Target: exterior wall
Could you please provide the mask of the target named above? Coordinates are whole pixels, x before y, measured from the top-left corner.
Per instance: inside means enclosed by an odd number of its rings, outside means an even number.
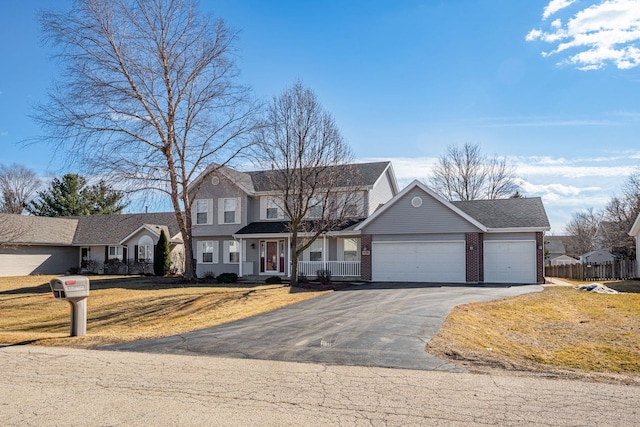
[[[363,234],[361,237],[361,278],[364,280],[372,280],[372,261],[371,253],[372,241],[372,236]]]
[[[479,232],[479,229],[421,189],[416,187],[399,199],[391,206],[363,229],[363,233],[376,235],[385,234],[441,234],[443,229],[453,233]],[[414,197],[421,197],[422,205],[418,207],[414,207],[411,202]]]
[[[483,233],[468,233],[465,235],[466,249],[466,282],[482,282],[484,279],[484,258],[483,254],[484,250],[483,245]]]
[[[541,284],[545,284],[544,269],[544,232],[536,232],[536,262],[537,282]]]
[[[388,170],[379,180],[374,187],[370,190],[368,204],[366,216],[370,216],[380,205],[384,204],[388,201],[395,195],[389,174]]]
[[[63,274],[73,267],[78,267],[79,263],[79,249],[76,247],[38,246],[21,246],[17,247],[0,249],[0,276],[20,276],[34,274]]]
[[[225,236],[233,234],[241,228],[248,224],[248,220],[250,216],[249,211],[250,208],[255,211],[254,203],[248,201],[249,198],[244,191],[224,177],[217,175],[220,179],[219,184],[213,185],[210,178],[200,187],[198,193],[191,196],[193,201],[192,208],[192,233],[194,237],[209,236]],[[233,224],[219,224],[220,211],[219,210],[219,204],[223,198],[240,198],[240,214],[239,223]],[[207,224],[196,224],[197,220],[196,209],[196,200],[207,200],[209,203],[209,213],[210,217]]]
[[[218,236],[214,237],[202,237],[194,238],[194,255],[196,258],[196,273],[197,277],[203,277],[208,273],[217,275],[224,273],[233,273],[240,274],[239,263],[225,263],[224,255],[225,257],[224,242],[234,240],[232,236]],[[245,256],[240,260],[243,264],[243,276],[259,274],[259,263],[260,259],[259,248],[259,239],[243,239],[241,254]],[[199,243],[203,241],[213,241],[217,246],[217,257],[214,256],[214,263],[203,263],[198,249]],[[254,247],[250,247],[253,242]]]
[[[528,232],[524,233],[488,233],[484,234],[484,241],[491,241],[508,240],[510,241],[521,240],[523,241],[528,240],[532,241],[537,239],[537,233],[533,232]]]
[[[451,233],[447,234],[443,233],[425,234],[420,234],[416,233],[414,234],[400,234],[372,235],[372,241],[377,242],[390,242],[395,241],[412,242],[426,242],[431,241],[435,242],[442,241],[460,241],[465,240],[465,234],[461,233]]]

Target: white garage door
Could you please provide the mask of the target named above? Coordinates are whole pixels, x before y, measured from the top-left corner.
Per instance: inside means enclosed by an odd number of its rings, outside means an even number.
[[[390,243],[374,242],[372,248],[372,280],[377,281],[423,282],[466,282],[465,242],[396,242]]]
[[[51,256],[44,254],[0,254],[0,276],[19,276],[28,275],[38,271],[38,267],[44,263]]]
[[[489,283],[536,283],[536,245],[535,241],[511,241],[507,242],[489,241],[484,241],[484,282]]]

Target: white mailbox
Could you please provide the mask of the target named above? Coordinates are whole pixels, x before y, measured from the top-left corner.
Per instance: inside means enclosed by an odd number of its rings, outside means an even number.
[[[50,286],[53,294],[56,299],[64,299],[70,302],[71,308],[71,319],[70,336],[83,336],[86,334],[87,312],[87,298],[89,294],[90,284],[89,279],[84,276],[65,276],[51,279]]]

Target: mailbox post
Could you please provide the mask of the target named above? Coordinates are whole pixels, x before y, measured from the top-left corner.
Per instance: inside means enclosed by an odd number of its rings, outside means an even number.
[[[88,278],[84,276],[64,276],[50,280],[50,286],[53,294],[56,299],[64,299],[70,302],[71,308],[71,317],[70,336],[83,336],[86,334],[87,314],[87,298],[89,294],[90,283]]]

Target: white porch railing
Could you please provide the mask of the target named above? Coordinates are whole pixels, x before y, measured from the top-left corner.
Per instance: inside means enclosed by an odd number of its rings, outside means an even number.
[[[341,277],[360,277],[361,273],[360,261],[298,261],[298,273],[310,277],[315,277],[318,270],[329,270],[332,276]]]

